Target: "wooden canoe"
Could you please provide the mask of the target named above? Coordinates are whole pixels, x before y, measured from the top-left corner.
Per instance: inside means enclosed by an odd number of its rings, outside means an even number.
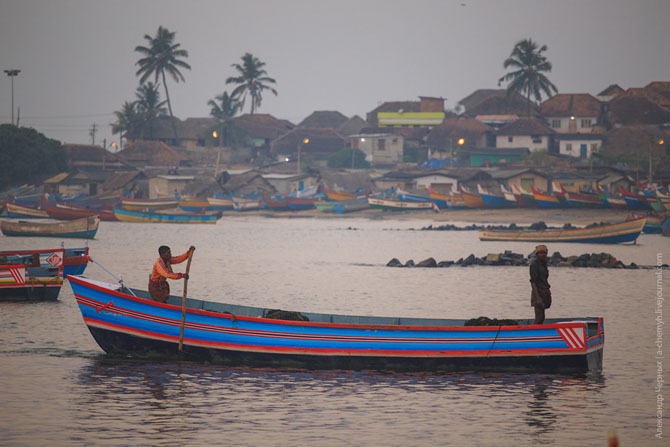
[[[43,223],[19,221],[18,222],[8,221],[2,221],[0,224],[0,229],[5,236],[27,237],[48,237],[93,239],[98,229],[100,218],[97,216],[91,216],[75,220]]]
[[[588,243],[608,244],[617,243],[634,242],[640,234],[645,224],[646,218],[617,223],[586,228],[533,231],[485,230],[480,231],[479,238],[482,241],[504,241],[527,242],[555,242]]]
[[[275,310],[191,299],[187,299],[183,331],[183,352],[178,350],[182,317],[181,297],[171,296],[165,304],[151,300],[146,291],[125,289],[118,284],[110,284],[81,277],[68,277],[84,322],[97,343],[107,354],[220,363],[226,365],[240,365],[321,369],[408,371],[508,371],[581,373],[601,369],[605,338],[603,318],[549,319],[542,325],[534,325],[531,320],[520,320],[509,326],[465,326],[465,320],[430,318],[381,317],[288,312],[277,316],[294,315],[292,321],[272,317]]]

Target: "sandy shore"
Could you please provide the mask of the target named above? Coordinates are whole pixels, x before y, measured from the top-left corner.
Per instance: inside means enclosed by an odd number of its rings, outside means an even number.
[[[513,223],[526,225],[541,221],[550,224],[561,224],[570,223],[574,225],[586,225],[596,222],[620,222],[630,217],[630,211],[614,209],[571,209],[527,208],[517,208],[513,209],[479,209],[445,210],[436,213],[432,211],[408,212],[387,212],[379,210],[367,210],[349,214],[336,214],[324,213],[314,210],[296,212],[272,213],[260,211],[259,215],[278,218],[322,218],[326,219],[341,218],[359,218],[389,220],[419,220],[426,221],[426,225],[440,225],[441,223],[460,222],[484,224],[489,223]]]

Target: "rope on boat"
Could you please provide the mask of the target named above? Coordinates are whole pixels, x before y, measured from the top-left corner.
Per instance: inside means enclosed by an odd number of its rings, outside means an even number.
[[[130,288],[126,286],[122,278],[118,277],[98,262],[96,261],[89,255],[88,258],[91,261],[95,263],[107,273],[113,277],[121,286],[130,292],[133,296],[137,297],[134,292]]]

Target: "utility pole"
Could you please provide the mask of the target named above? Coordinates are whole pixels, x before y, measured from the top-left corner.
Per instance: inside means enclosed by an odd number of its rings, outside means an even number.
[[[91,136],[92,140],[92,145],[95,145],[95,135],[97,131],[95,123],[93,123],[92,127],[89,132],[89,136]]]
[[[14,87],[13,83],[14,77],[18,76],[18,74],[22,71],[19,69],[9,69],[4,71],[11,79],[11,118],[12,122],[10,123],[13,125],[15,124],[14,119]],[[17,124],[18,126],[18,122],[17,120]]]

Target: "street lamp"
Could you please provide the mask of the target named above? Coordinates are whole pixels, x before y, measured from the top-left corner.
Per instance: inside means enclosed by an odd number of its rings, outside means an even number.
[[[454,168],[453,167],[453,138],[450,138],[450,153],[451,151],[450,158],[450,167]],[[465,140],[464,138],[460,138],[456,141],[459,146],[463,146],[465,142]]]
[[[301,154],[302,146],[309,143],[309,138],[305,138],[299,143],[298,148],[297,171],[299,175],[301,172]]]
[[[4,71],[11,79],[11,117],[12,121],[11,124],[14,125],[14,94],[13,79],[22,71],[18,69],[9,69]]]

